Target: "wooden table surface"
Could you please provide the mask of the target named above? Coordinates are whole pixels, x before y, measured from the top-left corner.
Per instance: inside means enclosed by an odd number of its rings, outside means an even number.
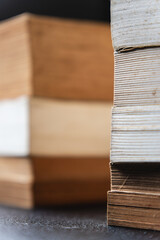
[[[41,209],[37,209],[30,211],[17,209],[6,207],[0,206],[0,240],[73,240],[71,239],[78,240],[109,240],[107,239],[122,240],[120,239],[127,240],[156,239],[160,239],[160,232],[152,231],[140,230],[123,228],[113,227],[107,227],[106,222],[106,211],[105,206],[96,206],[88,207],[90,206],[81,207],[63,208]]]

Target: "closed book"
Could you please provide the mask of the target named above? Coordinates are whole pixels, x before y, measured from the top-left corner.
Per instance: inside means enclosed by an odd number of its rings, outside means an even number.
[[[81,100],[112,100],[113,94],[113,57],[110,34],[110,26],[104,23],[95,23],[84,21],[69,20],[50,17],[43,17],[27,14],[25,14],[0,23],[0,98],[10,98],[25,95],[41,97]]]

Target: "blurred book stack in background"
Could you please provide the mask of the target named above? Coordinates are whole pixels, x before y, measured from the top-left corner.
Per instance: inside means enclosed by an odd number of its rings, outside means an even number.
[[[0,203],[29,208],[40,205],[69,204],[104,202],[106,198],[106,187],[109,188],[109,171],[108,167],[110,140],[110,112],[112,103],[113,77],[113,60],[109,26],[103,23],[94,23],[35,16],[29,14],[25,14],[4,22],[0,26],[0,128]]]
[[[159,28],[160,27],[159,18],[160,11],[159,6],[160,2],[155,0],[148,2],[141,0],[131,1],[123,0],[125,1],[111,0],[111,10],[112,32],[113,45],[115,52],[115,77],[114,100],[114,105],[112,113],[112,128],[111,151],[111,192],[109,192],[108,213],[108,221],[109,225],[113,225],[160,230],[160,191],[159,187],[160,181],[159,175],[160,163],[160,59],[159,55],[160,51]]]

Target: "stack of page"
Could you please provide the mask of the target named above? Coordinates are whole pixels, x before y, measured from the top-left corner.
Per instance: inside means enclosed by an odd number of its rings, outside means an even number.
[[[159,175],[160,171],[160,42],[159,38],[160,32],[160,9],[159,7],[160,1],[130,0],[111,0],[112,30],[112,37],[114,50],[115,66],[114,105],[112,112],[111,160],[111,192],[109,192],[108,213],[108,221],[109,225],[125,226],[160,230],[160,187],[159,189],[160,179]]]
[[[104,202],[106,198],[106,187],[109,188],[109,166],[110,128],[110,117],[112,101],[113,77],[113,60],[109,26],[102,23],[95,23],[66,20],[25,14],[4,22],[0,26],[0,145],[0,203],[29,208],[37,205],[70,204]]]

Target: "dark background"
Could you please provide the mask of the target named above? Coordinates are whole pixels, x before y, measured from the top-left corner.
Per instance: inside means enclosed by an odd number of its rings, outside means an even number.
[[[100,21],[109,21],[110,17],[109,2],[109,0],[0,0],[0,20],[3,20],[8,18],[19,14],[24,12],[28,12],[37,14],[44,15],[54,16],[67,18],[84,19]]]

